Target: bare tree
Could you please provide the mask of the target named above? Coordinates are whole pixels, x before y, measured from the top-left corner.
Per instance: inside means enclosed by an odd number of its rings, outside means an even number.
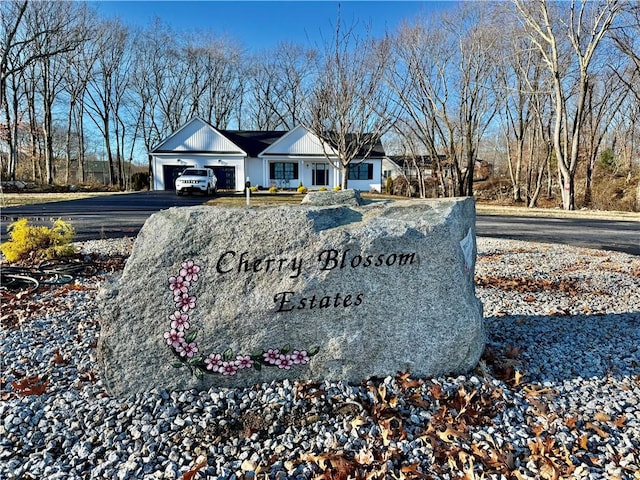
[[[585,161],[585,180],[584,205],[589,206],[592,201],[592,190],[593,174],[596,162],[601,150],[602,144],[612,119],[625,100],[629,92],[615,75],[608,75],[603,67],[600,75],[596,77],[589,83],[585,103],[585,117],[583,125],[584,130],[583,137],[583,145]]]
[[[85,104],[90,117],[103,136],[107,159],[109,167],[109,183],[124,188],[124,179],[122,173],[122,150],[119,115],[128,83],[128,63],[127,52],[129,31],[120,22],[115,20],[104,22],[101,26],[98,33],[99,43],[96,60],[86,93],[87,99]]]
[[[162,25],[157,18],[146,30],[136,33],[133,43],[134,64],[131,74],[131,85],[132,97],[139,114],[139,129],[143,137],[144,145],[148,151],[171,131],[164,125],[159,106],[160,91],[164,88],[165,76],[169,73],[169,67],[171,60],[166,53],[169,45],[173,45],[177,41],[168,26]]]
[[[528,158],[526,172],[526,182],[527,204],[531,209],[536,206],[543,187],[543,181],[546,175],[547,181],[547,196],[551,197],[552,182],[551,167],[552,150],[551,131],[552,118],[549,110],[550,98],[543,90],[542,84],[546,83],[546,78],[542,76],[534,76],[532,82],[528,82],[531,90],[538,93],[534,95],[529,105],[533,114],[533,121],[527,134],[528,152]],[[540,72],[540,64],[535,67]]]
[[[67,55],[76,50],[84,42],[83,15],[84,7],[68,2],[47,3],[43,2],[35,4],[37,7],[33,9],[30,25],[33,30],[32,36],[38,36],[34,43],[34,51],[37,55],[35,60],[39,74],[38,84],[43,108],[42,128],[45,145],[45,164],[46,182],[52,185],[54,181],[54,160],[56,156],[54,152],[54,130],[53,107],[65,85],[65,75],[67,59]],[[49,30],[49,35],[38,35],[36,33]],[[57,51],[56,55],[50,55],[51,51]]]
[[[414,26],[404,25],[399,33],[395,50],[398,61],[392,83],[403,113],[408,119],[404,125],[413,129],[424,142],[426,151],[434,161],[439,158],[438,149],[446,156],[446,165],[437,166],[442,172],[443,184],[450,195],[473,195],[474,169],[480,143],[495,114],[495,105],[488,83],[493,74],[494,63],[491,58],[496,33],[484,27],[483,10],[474,5],[464,5],[452,14],[444,15],[431,25],[419,19]]]
[[[320,60],[315,83],[309,95],[309,118],[304,120],[304,125],[317,136],[324,140],[325,156],[333,166],[341,171],[342,181],[342,188],[347,188],[350,166],[354,160],[368,158],[380,137],[389,129],[393,105],[389,89],[385,88],[384,77],[390,56],[390,41],[387,37],[379,40],[370,37],[361,39],[354,32],[353,28],[345,28],[338,20],[333,42],[327,42]]]
[[[183,49],[183,69],[188,85],[185,94],[185,101],[189,106],[186,120],[196,115],[200,116],[218,128],[224,129],[228,127],[242,91],[240,83],[243,75],[242,50],[233,42],[224,38],[216,38],[207,33],[201,32],[187,42]]]
[[[2,106],[6,100],[6,83],[9,76],[23,70],[32,58],[31,55],[19,63],[11,62],[12,58],[14,59],[20,56],[20,51],[24,49],[33,40],[22,33],[24,29],[24,18],[28,3],[27,0],[21,1],[8,1],[0,3],[0,32],[0,100]]]
[[[636,2],[628,2],[623,5],[621,25],[613,29],[613,37],[615,44],[621,52],[629,58],[635,66],[635,72],[640,74],[640,4]],[[640,85],[636,74],[630,77],[636,81],[625,82],[629,88],[633,91],[636,97],[640,99]]]
[[[6,69],[13,71],[5,80],[2,99],[0,99],[0,104],[4,105],[3,112],[5,121],[5,125],[2,132],[2,138],[8,146],[8,159],[6,167],[7,176],[9,180],[16,180],[16,171],[18,164],[21,146],[21,125],[24,121],[26,116],[24,110],[24,102],[27,92],[26,86],[27,82],[26,69],[13,69],[13,65],[22,65],[24,59],[20,56],[24,51],[16,48],[11,51],[5,52]]]
[[[15,76],[11,81],[14,86],[20,81],[25,79],[24,72],[29,68],[36,64],[38,77],[32,77],[37,83],[43,107],[41,129],[45,143],[46,183],[53,183],[53,126],[52,109],[55,101],[62,87],[62,77],[59,73],[63,59],[62,54],[74,51],[85,40],[77,26],[83,16],[79,13],[84,8],[68,2],[38,2],[30,3],[26,1],[9,1],[0,3],[0,24],[2,25],[0,37],[1,52],[0,61],[0,100],[3,104],[7,101],[6,88],[10,76]],[[12,148],[14,176],[17,162],[17,148],[14,144]],[[14,122],[19,121],[16,106],[14,102]],[[12,141],[18,140],[14,123]]]
[[[173,58],[169,54],[169,46],[177,44],[177,40],[170,27],[161,23],[159,19],[155,19],[147,28],[136,33],[133,40],[132,48],[134,61],[130,77],[130,99],[137,112],[136,121],[136,130],[142,137],[143,143],[147,151],[157,144],[172,131],[172,124],[165,116],[161,107],[161,99],[165,96],[164,89],[172,72]],[[153,170],[150,155],[148,161],[148,172],[153,186]]]
[[[258,129],[273,130],[278,128],[291,129],[300,124],[303,117],[305,108],[304,95],[312,76],[312,64],[317,56],[315,50],[309,49],[290,43],[282,43],[271,50],[255,56],[249,71],[250,79],[248,85],[250,96],[249,109],[253,122]]]
[[[436,105],[439,69],[436,63],[433,48],[443,44],[443,38],[440,31],[428,28],[421,21],[413,25],[404,24],[394,39],[393,49],[394,65],[388,71],[388,85],[395,95],[399,108],[399,113],[394,126],[399,135],[408,139],[412,151],[429,156],[439,183],[441,194],[447,197],[449,189],[442,166],[439,149],[443,147],[444,134]],[[414,139],[422,145],[415,145]]]
[[[77,26],[84,31],[83,36],[89,39],[73,52],[65,54],[64,90],[67,96],[67,110],[65,147],[66,179],[67,184],[71,181],[70,175],[72,163],[73,151],[76,155],[77,168],[75,181],[85,182],[85,130],[84,126],[85,108],[84,98],[97,56],[96,42],[92,41],[96,34],[96,24],[90,12],[86,11],[87,15],[85,21]]]
[[[461,128],[464,171],[458,172],[459,186],[458,191],[460,195],[473,196],[473,185],[475,164],[478,159],[479,146],[484,135],[496,113],[496,107],[495,100],[487,84],[494,74],[495,63],[493,54],[496,36],[494,28],[486,28],[484,17],[488,11],[484,8],[474,8],[464,9],[461,21],[466,28],[462,30],[457,42],[460,49],[459,76],[459,115]],[[455,29],[455,23],[451,23],[449,29]]]
[[[582,128],[585,116],[585,105],[591,73],[592,62],[597,49],[612,25],[620,9],[618,0],[608,0],[593,5],[583,1],[578,5],[572,0],[566,13],[553,8],[565,6],[563,4],[551,5],[545,0],[526,1],[522,0],[514,0],[515,5],[532,40],[542,55],[546,67],[552,75],[555,120],[553,134],[553,142],[562,186],[561,190],[564,210],[575,210],[575,175],[578,163]],[[567,37],[568,44],[561,43]]]
[[[531,90],[530,85],[538,83],[536,79],[540,76],[539,63],[539,56],[531,46],[531,41],[516,28],[512,26],[507,34],[501,37],[502,43],[496,53],[505,60],[496,68],[496,81],[494,85],[497,97],[501,99],[501,106],[499,114],[505,139],[508,171],[512,186],[512,198],[514,202],[523,202],[523,169],[526,169],[525,160],[527,140],[531,140],[530,129],[535,120],[532,105],[538,92]],[[504,16],[500,21],[504,22]]]

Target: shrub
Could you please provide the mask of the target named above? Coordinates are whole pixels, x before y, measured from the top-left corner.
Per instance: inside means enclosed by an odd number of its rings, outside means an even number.
[[[251,192],[254,193],[259,191],[259,187],[257,186],[251,186],[250,189]]]
[[[618,160],[617,160],[614,152],[612,148],[607,148],[602,151],[598,160],[598,165],[604,172],[609,173],[615,173],[618,168]]]
[[[131,180],[131,188],[135,191],[140,191],[144,189],[149,189],[150,185],[150,180],[148,172],[137,172],[132,175]]]
[[[7,227],[10,240],[0,245],[0,250],[7,261],[14,262],[29,256],[42,259],[58,258],[73,255],[76,251],[71,243],[74,235],[73,226],[60,219],[56,220],[51,227],[29,225],[27,218],[21,218]]]
[[[336,185],[338,186],[333,187],[333,191],[335,191],[336,192],[341,190],[341,186],[340,185]]]
[[[301,184],[297,189],[297,193],[302,194],[306,194],[308,190],[305,186]]]
[[[278,188],[275,186],[271,186],[269,189],[269,193],[274,194],[278,192]]]
[[[319,188],[319,191],[323,191],[321,192],[327,191],[327,188],[323,186]]]
[[[390,174],[389,176],[387,176],[385,183],[385,192],[387,195],[391,194],[393,187],[393,180]]]

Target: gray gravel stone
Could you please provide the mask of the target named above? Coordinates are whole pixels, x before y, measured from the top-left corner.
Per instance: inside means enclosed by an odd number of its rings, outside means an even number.
[[[479,259],[476,270],[479,284],[475,292],[485,305],[488,344],[498,358],[524,374],[519,384],[501,378],[487,355],[477,370],[465,376],[430,378],[413,385],[397,377],[374,379],[364,384],[276,382],[239,389],[213,388],[205,392],[155,390],[118,400],[106,395],[100,377],[96,375],[95,343],[99,330],[94,298],[103,277],[82,280],[78,290],[40,292],[38,301],[55,303],[58,307],[0,335],[0,366],[4,380],[0,392],[0,478],[88,479],[108,478],[147,479],[176,478],[192,468],[200,454],[209,458],[201,478],[314,478],[323,474],[322,461],[352,460],[373,451],[379,460],[367,464],[363,457],[359,468],[369,473],[386,467],[390,476],[400,477],[400,469],[415,465],[423,475],[439,478],[460,478],[462,470],[451,469],[441,458],[450,444],[460,452],[471,452],[471,444],[484,451],[511,452],[513,467],[523,479],[544,478],[543,463],[532,451],[532,442],[555,442],[554,463],[568,469],[562,447],[569,451],[573,470],[567,477],[590,479],[638,477],[640,442],[640,258],[616,253],[498,240],[478,239]],[[443,408],[464,408],[484,412],[468,418],[465,436],[445,442],[428,429],[443,413]],[[19,396],[10,383],[34,375],[48,375],[49,384],[44,395]],[[82,245],[87,249],[126,253],[131,242],[103,241]],[[475,456],[475,473],[490,478],[509,478]],[[61,364],[50,362],[56,349],[71,361]],[[244,471],[250,461],[256,470]],[[394,447],[396,454],[384,457]]]

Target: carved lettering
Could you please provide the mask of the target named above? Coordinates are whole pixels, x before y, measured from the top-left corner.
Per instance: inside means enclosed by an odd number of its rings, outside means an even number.
[[[294,310],[309,310],[335,308],[343,308],[356,307],[362,304],[364,300],[364,293],[359,293],[355,295],[351,294],[344,295],[338,292],[332,295],[320,295],[314,294],[308,297],[304,296],[294,299],[295,292],[289,291],[276,293],[274,296],[274,302],[276,305],[276,312],[290,312]]]
[[[220,255],[216,264],[216,271],[222,275],[247,275],[277,273],[288,274],[289,278],[295,279],[302,275],[303,267],[307,272],[313,264],[305,266],[302,257],[279,257],[275,255],[251,258],[249,251],[239,252],[228,250]],[[340,271],[346,269],[366,269],[374,267],[403,267],[417,263],[416,253],[380,253],[372,254],[354,252],[347,248],[342,250],[334,249],[327,249],[319,252],[316,259],[316,267],[321,271]],[[358,307],[364,300],[364,293],[352,293],[316,294],[304,296],[298,294],[294,291],[283,291],[275,294],[273,298],[276,312],[292,312],[298,310],[334,309]]]
[[[373,255],[349,254],[350,249],[346,249],[342,251],[331,249],[321,251],[318,255],[317,260],[320,265],[320,270],[327,271],[336,269],[353,268],[367,268],[373,266],[377,267],[388,266],[402,266],[411,265],[416,262],[416,253],[396,253]]]
[[[223,253],[219,258],[216,264],[216,271],[221,274],[227,274],[234,271],[239,274],[244,273],[246,274],[251,273],[266,272],[264,273],[275,272],[279,273],[286,272],[291,272],[289,278],[296,278],[300,276],[302,272],[302,260],[295,257],[291,258],[277,258],[273,257],[265,258],[249,258],[249,252],[241,252],[238,258],[237,252],[230,250]]]

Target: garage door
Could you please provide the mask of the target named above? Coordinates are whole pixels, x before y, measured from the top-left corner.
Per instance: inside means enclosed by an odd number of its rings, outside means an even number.
[[[217,178],[217,188],[221,190],[235,190],[236,186],[235,167],[221,166],[207,166],[213,170]]]
[[[163,165],[164,190],[175,190],[175,181],[180,173],[185,169],[189,167],[189,165]]]

